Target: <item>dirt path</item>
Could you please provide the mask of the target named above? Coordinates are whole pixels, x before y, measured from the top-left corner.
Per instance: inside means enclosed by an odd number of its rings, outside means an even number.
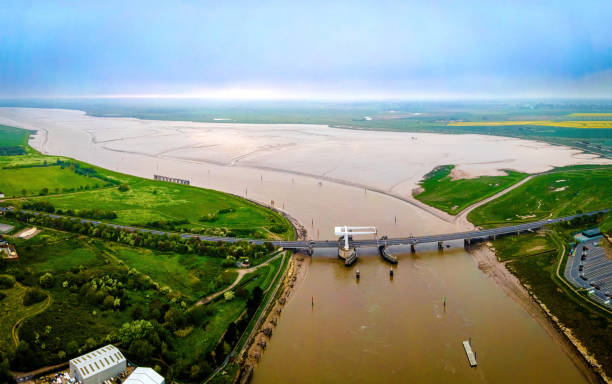
[[[504,195],[527,182],[540,174],[533,174],[503,190],[499,192],[494,195],[480,201],[469,206],[460,212],[455,216],[453,221],[459,228],[467,230],[474,228],[474,225],[468,221],[467,217],[470,212],[479,207]]]
[[[575,345],[572,340],[559,325],[551,320],[550,315],[542,304],[537,301],[521,283],[513,274],[509,272],[504,263],[498,261],[494,252],[490,249],[488,245],[481,245],[470,250],[470,251],[478,265],[478,268],[494,280],[497,285],[499,286],[533,318],[563,350],[590,383],[600,383],[601,379],[594,371],[579,350],[579,346]]]
[[[238,275],[234,282],[229,286],[224,289],[199,300],[195,305],[203,305],[215,299],[215,298],[232,289],[240,282],[243,276],[260,268],[275,260],[283,255],[284,251],[277,254],[263,263],[248,269],[238,269]]]

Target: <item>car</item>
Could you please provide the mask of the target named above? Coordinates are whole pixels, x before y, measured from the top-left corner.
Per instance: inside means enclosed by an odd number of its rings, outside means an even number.
[[[579,267],[579,271],[583,271],[583,265],[580,265]]]

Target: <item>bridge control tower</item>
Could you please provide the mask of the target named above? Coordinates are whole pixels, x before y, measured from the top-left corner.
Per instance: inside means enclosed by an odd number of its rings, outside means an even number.
[[[349,266],[355,262],[357,258],[355,248],[351,246],[350,241],[353,235],[363,235],[372,234],[376,235],[377,231],[376,227],[372,226],[367,227],[343,226],[336,226],[335,229],[335,235],[340,237],[339,240],[338,256],[345,261],[345,265]],[[343,237],[344,242],[343,247],[341,243]]]

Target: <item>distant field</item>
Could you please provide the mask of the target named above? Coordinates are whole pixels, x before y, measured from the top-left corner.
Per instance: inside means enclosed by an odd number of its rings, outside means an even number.
[[[612,113],[572,113],[567,116],[574,117],[612,117]]]
[[[610,191],[612,184],[612,167],[602,167],[598,169],[585,170],[576,167],[563,171],[538,176],[497,199],[472,211],[467,218],[476,225],[493,226],[531,220],[536,220],[576,213],[580,210],[584,212],[612,207],[612,195]],[[612,230],[612,215],[607,215],[606,220],[602,225],[603,229]]]
[[[6,147],[19,146],[26,145],[28,137],[30,132],[26,130],[0,125],[0,147]]]
[[[455,165],[445,165],[437,168],[425,176],[425,178],[421,183],[423,190],[421,193],[413,195],[415,198],[427,204],[435,207],[453,215],[458,213],[467,207],[477,202],[495,194],[505,189],[526,177],[526,174],[512,171],[507,171],[508,176],[484,176],[472,179],[464,179],[452,180],[450,174]]]
[[[472,122],[449,122],[447,126],[517,126],[521,125],[542,126],[589,129],[612,129],[612,121],[538,121],[476,121]]]
[[[63,169],[59,166],[49,166],[45,167],[34,167],[7,169],[0,169],[0,192],[4,193],[6,197],[17,197],[24,196],[23,190],[26,191],[25,195],[38,195],[43,188],[47,188],[49,193],[61,192],[64,189],[92,188],[103,185],[104,181],[96,178],[80,175],[68,168]]]

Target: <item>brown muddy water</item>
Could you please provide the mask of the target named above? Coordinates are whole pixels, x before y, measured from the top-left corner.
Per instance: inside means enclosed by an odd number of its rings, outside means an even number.
[[[39,130],[30,143],[44,153],[68,156],[113,170],[149,178],[154,174],[190,179],[193,185],[216,189],[274,205],[298,219],[308,231],[309,238],[332,239],[334,225],[376,225],[380,234],[399,236],[445,233],[464,229],[390,195],[408,199],[419,178],[439,164],[457,164],[463,171],[497,175],[500,168],[512,168],[530,172],[543,171],[554,165],[607,162],[570,149],[522,140],[471,135],[446,135],[338,130],[322,126],[305,126],[214,124],[92,117],[76,111],[0,108],[0,123]],[[393,280],[389,276],[389,267],[374,250],[359,250],[360,259],[353,268],[345,268],[333,250],[316,252],[307,274],[283,312],[268,347],[254,373],[254,383],[419,382],[469,383],[476,382],[501,383],[580,383],[586,381],[564,351],[529,314],[482,271],[460,244],[442,252],[422,247],[414,255],[401,251]],[[461,342],[471,337],[479,367],[470,369]],[[356,268],[362,273],[359,282],[355,278]],[[377,193],[365,188],[377,189],[385,193]]]
[[[390,265],[381,260],[374,250],[361,251],[357,264],[351,268],[344,267],[331,251],[313,257],[306,277],[281,315],[281,319],[261,362],[254,372],[253,383],[335,383],[339,382],[380,383],[410,382],[415,383],[472,383],[477,382],[500,383],[580,383],[586,381],[572,362],[542,328],[492,280],[479,270],[471,255],[458,247],[442,251],[417,249],[417,254],[411,254],[404,249],[394,270],[394,277],[389,276]],[[479,364],[476,368],[470,368],[461,342],[470,338]],[[362,276],[358,281],[354,276],[357,268]]]

